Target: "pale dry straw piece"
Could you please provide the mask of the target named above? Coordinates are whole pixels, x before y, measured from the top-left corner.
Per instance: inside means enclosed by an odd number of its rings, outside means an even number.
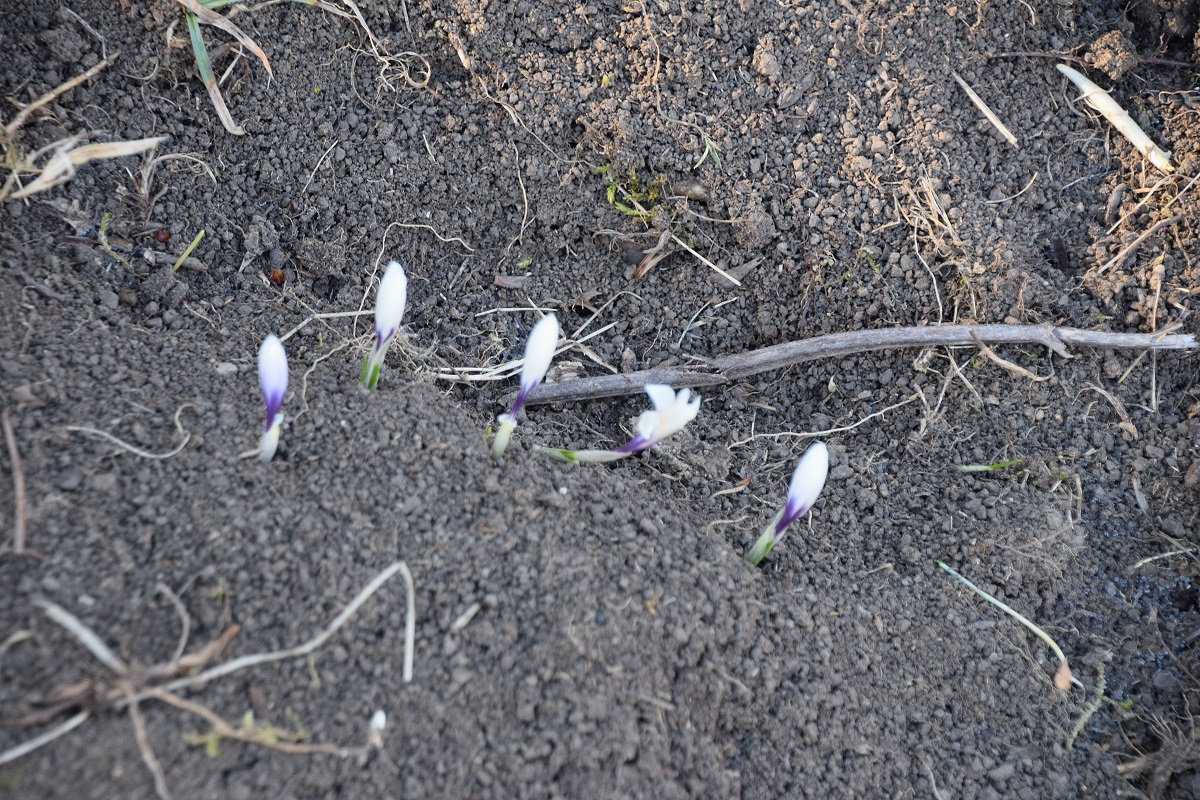
[[[1104,90],[1076,70],[1064,64],[1057,64],[1057,69],[1077,86],[1082,93],[1082,98],[1094,109],[1102,115],[1123,135],[1132,143],[1136,150],[1151,161],[1154,166],[1166,173],[1174,172],[1174,168],[1167,153],[1157,146],[1120,105]]]
[[[953,70],[951,75],[985,117],[1001,134],[1011,145],[1020,148],[1016,136],[1004,124],[979,95]]]

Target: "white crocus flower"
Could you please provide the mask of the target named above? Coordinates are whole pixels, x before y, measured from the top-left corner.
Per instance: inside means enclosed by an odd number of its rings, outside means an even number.
[[[259,453],[260,459],[265,462],[269,462],[275,454],[278,444],[283,416],[280,411],[287,389],[289,376],[286,351],[280,339],[272,332],[262,342],[258,356],[258,369],[260,385],[266,410],[266,419],[264,432],[261,438]]]
[[[407,297],[407,277],[401,265],[393,260],[388,265],[378,287],[375,308],[375,342],[364,360],[361,376],[362,383],[369,389],[374,389],[378,381],[380,372],[387,349],[398,330],[405,310]]]
[[[754,546],[745,558],[751,565],[758,565],[775,544],[781,540],[787,527],[810,510],[820,495],[826,480],[829,464],[828,449],[824,443],[818,442],[811,445],[798,462],[791,479],[786,503],[767,526]]]
[[[500,424],[491,450],[493,458],[500,459],[504,453],[516,424],[518,415],[530,394],[543,380],[553,358],[559,337],[559,326],[556,316],[552,313],[546,315],[534,325],[527,342],[523,366],[520,375],[520,386],[510,412],[499,417]]]
[[[375,711],[369,723],[368,746],[381,749],[383,745],[383,733],[386,727],[387,718],[384,710],[380,709]]]
[[[684,388],[676,392],[669,386],[662,384],[647,384],[643,387],[655,408],[641,413],[636,424],[637,433],[628,443],[611,450],[579,450],[544,448],[538,449],[557,459],[574,463],[585,462],[606,462],[618,460],[634,453],[646,450],[682,429],[697,416],[701,401],[699,397],[692,398],[690,389]]]

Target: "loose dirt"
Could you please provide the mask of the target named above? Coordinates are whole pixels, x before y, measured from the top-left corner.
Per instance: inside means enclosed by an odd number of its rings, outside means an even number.
[[[169,661],[181,623],[159,582],[183,598],[194,648],[239,624],[224,658],[295,645],[316,633],[383,567],[404,558],[416,579],[415,679],[403,682],[404,588],[394,579],[313,656],[245,670],[186,694],[233,721],[244,715],[333,744],[360,744],[376,708],[389,714],[383,750],[366,763],[224,741],[214,754],[184,741],[207,723],[151,700],[141,704],[149,737],[174,798],[591,797],[1027,798],[1198,797],[1196,521],[1200,503],[1200,388],[1194,355],[1080,351],[1069,361],[1032,346],[995,349],[1047,380],[1020,378],[968,348],[862,354],[806,364],[707,391],[696,423],[641,458],[575,469],[535,454],[534,445],[609,447],[623,442],[645,397],[531,408],[503,464],[490,463],[485,432],[512,395],[513,380],[462,385],[437,376],[517,358],[538,310],[554,309],[574,340],[610,327],[559,357],[553,380],[679,364],[829,332],[944,322],[1043,322],[1116,332],[1197,331],[1197,72],[1162,61],[1195,60],[1196,2],[1140,3],[1127,19],[1112,2],[844,2],[360,3],[374,46],[356,22],[295,3],[241,10],[233,17],[269,54],[275,78],[216,28],[203,28],[239,137],[223,129],[192,61],[180,5],[165,1],[35,3],[0,8],[0,118],[119,51],[106,70],[32,114],[17,143],[26,150],[92,130],[100,141],[168,135],[155,166],[133,157],[84,166],[66,186],[0,208],[0,389],[23,461],[30,555],[0,554],[0,717],[20,717],[57,685],[112,677],[32,603],[45,597],[70,610],[131,664]],[[127,714],[104,710],[66,736],[0,769],[0,797],[155,798]],[[262,414],[253,362],[260,340],[318,315],[372,308],[374,280],[392,257],[410,274],[405,336],[370,396],[356,384],[369,317],[314,318],[287,341],[292,380],[281,452],[270,465],[238,456],[256,444]],[[814,512],[755,570],[741,558],[778,506],[811,433],[831,446],[832,474]],[[1176,173],[1160,175],[1081,102],[1044,53],[1071,55],[1172,155]],[[1045,627],[1065,649],[1084,687],[1058,693],[1050,651],[936,567],[940,558]],[[956,70],[1019,138],[1011,147],[950,78]],[[7,455],[0,457],[0,515],[7,533],[16,512]],[[1105,699],[1067,745],[1104,665]],[[0,732],[4,750],[67,718]],[[147,459],[70,425],[96,428],[156,456]],[[1180,214],[1125,257],[1104,266],[1155,224]],[[170,267],[202,228],[192,263]],[[987,473],[958,470],[1012,459],[1020,464]]]

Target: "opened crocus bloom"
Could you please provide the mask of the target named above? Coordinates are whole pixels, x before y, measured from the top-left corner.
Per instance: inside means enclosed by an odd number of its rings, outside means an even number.
[[[401,265],[393,260],[388,265],[378,287],[375,308],[375,342],[364,360],[361,376],[362,383],[369,389],[375,388],[387,349],[398,330],[406,307],[407,291],[407,277]]]
[[[603,462],[614,461],[632,454],[646,450],[682,429],[696,417],[701,402],[699,397],[692,398],[690,389],[684,388],[676,392],[669,386],[661,384],[648,384],[643,387],[655,408],[640,414],[636,425],[637,433],[629,442],[612,450],[580,450],[541,448],[538,449],[560,460],[576,463],[581,462]]]
[[[492,457],[498,459],[503,456],[516,423],[517,417],[529,395],[542,381],[553,358],[559,335],[559,326],[556,316],[552,313],[543,317],[534,327],[527,342],[524,360],[520,376],[520,387],[509,413],[501,415],[499,419],[500,424],[492,448]]]
[[[797,464],[791,480],[786,503],[775,516],[746,557],[747,562],[757,566],[776,543],[781,540],[787,527],[810,510],[820,495],[827,477],[829,460],[827,446],[818,441],[808,449]]]
[[[258,369],[261,389],[266,410],[265,430],[261,438],[259,455],[262,461],[267,462],[272,459],[277,449],[283,416],[280,411],[287,389],[289,376],[286,352],[280,339],[273,333],[266,337],[260,347],[258,358]]]

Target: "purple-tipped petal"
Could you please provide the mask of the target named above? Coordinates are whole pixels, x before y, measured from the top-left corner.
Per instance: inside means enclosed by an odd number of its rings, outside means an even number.
[[[559,326],[556,316],[552,313],[543,317],[533,328],[527,341],[524,359],[520,375],[520,386],[508,416],[514,419],[518,416],[529,395],[540,383],[544,377],[553,358],[559,335]]]
[[[790,482],[786,505],[775,529],[777,534],[781,533],[787,526],[810,510],[818,498],[824,486],[828,472],[829,461],[828,450],[823,442],[815,442],[804,454],[798,462]]]
[[[407,297],[407,277],[400,263],[393,260],[388,265],[378,287],[375,308],[375,328],[377,339],[376,348],[380,349],[394,336],[400,325],[405,310]]]
[[[287,390],[289,376],[286,352],[280,339],[272,332],[262,342],[258,356],[258,368],[260,385],[266,410],[266,420],[265,429],[269,430],[273,426]]]
[[[559,336],[559,325],[555,314],[551,313],[542,317],[532,329],[527,342],[524,361],[521,372],[520,385],[525,394],[531,392],[543,379],[552,361]]]

